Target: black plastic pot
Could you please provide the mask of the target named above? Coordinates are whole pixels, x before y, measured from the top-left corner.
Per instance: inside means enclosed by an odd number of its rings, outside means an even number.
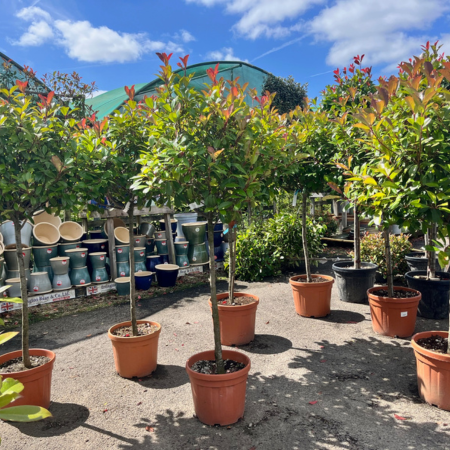
[[[405,256],[410,271],[426,271],[428,264],[428,260],[425,256],[425,252],[414,252],[416,253],[411,253]],[[436,270],[441,270],[441,268],[436,259]]]
[[[345,302],[354,303],[363,303],[367,302],[367,290],[373,287],[375,282],[375,277],[378,266],[376,264],[364,262],[361,263],[361,269],[353,269],[353,261],[341,261],[333,264],[332,268],[335,274],[336,285],[338,289],[340,300]]]
[[[436,272],[437,276],[445,278],[444,280],[428,280],[421,278],[415,278],[418,276],[427,276],[427,271],[412,271],[405,274],[405,277],[410,288],[417,290],[422,293],[422,298],[418,306],[418,315],[430,319],[438,320],[447,318],[449,314],[450,279],[450,274],[446,272]]]

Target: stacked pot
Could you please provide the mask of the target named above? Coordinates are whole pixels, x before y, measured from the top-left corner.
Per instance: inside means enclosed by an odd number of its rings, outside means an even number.
[[[107,252],[94,252],[89,254],[89,258],[91,270],[91,279],[92,283],[96,284],[100,284],[109,281],[109,276],[106,267]]]
[[[206,222],[192,222],[182,224],[183,233],[187,240],[189,244],[188,249],[188,257],[190,265],[196,266],[203,265],[208,262],[208,255],[205,240]]]
[[[187,241],[179,241],[174,243],[175,248],[176,260],[176,264],[181,268],[185,268],[189,267],[190,264],[188,255],[189,249],[189,242]]]
[[[224,236],[223,231],[223,222],[219,222],[214,225],[214,258],[216,262],[221,262],[224,260],[224,256],[225,250],[223,245],[223,240]],[[208,249],[208,231],[207,233],[206,240],[206,245]]]
[[[71,288],[72,284],[71,280],[69,276],[70,261],[70,257],[66,256],[59,256],[50,259],[50,263],[53,271],[53,280],[52,282],[53,290],[58,291],[66,290]]]

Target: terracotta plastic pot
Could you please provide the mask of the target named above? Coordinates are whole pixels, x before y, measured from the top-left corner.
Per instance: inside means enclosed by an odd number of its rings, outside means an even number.
[[[114,358],[116,371],[120,376],[125,378],[142,377],[148,376],[156,369],[157,365],[158,343],[161,330],[161,325],[156,322],[141,320],[137,320],[137,324],[147,323],[160,327],[157,331],[149,335],[133,337],[121,337],[113,335],[112,332],[118,328],[131,325],[130,321],[117,324],[110,328],[108,332],[108,336],[111,340],[113,348]]]
[[[103,283],[109,281],[109,276],[106,267],[94,267],[92,270],[92,274],[91,279],[92,283],[98,284]]]
[[[165,239],[156,239],[155,241],[158,254],[166,254],[168,250],[167,244],[167,240]]]
[[[188,255],[189,243],[188,241],[179,241],[174,243],[175,251],[176,255],[179,256],[184,255]]]
[[[41,222],[34,226],[33,230],[34,244],[36,246],[46,246],[53,245],[58,243],[60,239],[60,232],[56,226],[50,223]]]
[[[67,272],[66,274],[54,274],[52,285],[54,291],[58,291],[70,289],[72,286],[72,284],[69,276]]]
[[[186,268],[190,266],[188,256],[186,255],[176,255],[176,264],[181,268]]]
[[[146,257],[146,266],[147,270],[151,272],[155,272],[155,267],[160,264],[161,264],[161,260],[159,255],[151,255]]]
[[[43,271],[44,272],[34,272],[30,274],[31,279],[30,283],[31,287],[30,291],[32,295],[38,295],[48,293],[52,291],[52,285],[47,272]]]
[[[49,362],[41,366],[19,372],[8,373],[7,377],[17,380],[24,385],[24,389],[19,396],[14,402],[12,406],[17,406],[28,405],[39,406],[48,409],[50,405],[52,372],[56,356],[52,351],[41,349],[30,349],[30,356],[45,356],[49,358]],[[22,356],[22,350],[9,353],[0,356],[0,365],[12,359]]]
[[[129,260],[129,254],[130,250],[129,248],[129,244],[125,244],[127,245],[117,245],[115,250],[116,252],[116,261],[119,262],[128,262]]]
[[[88,257],[88,249],[86,248],[80,248],[76,249],[72,249],[66,250],[66,255],[70,257],[70,268],[77,268],[84,267],[87,265]]]
[[[91,240],[86,240],[82,241],[83,247],[87,248],[89,253],[105,252],[108,253],[108,240],[106,239],[89,239]]]
[[[75,222],[69,221],[62,223],[59,227],[59,231],[61,235],[62,242],[78,242],[83,237],[84,231],[81,225]]]
[[[6,266],[8,270],[19,270],[18,260],[17,255],[17,249],[16,248],[12,249],[5,249],[3,256],[5,260]],[[31,248],[29,247],[27,248],[23,248],[22,251],[24,262],[25,268],[30,268]]]
[[[94,252],[96,253],[89,254],[89,257],[92,268],[104,268],[106,265],[106,252]]]
[[[114,230],[114,232],[115,240],[116,244],[120,245],[123,244],[129,244],[129,232],[128,228],[124,227],[119,227]]]
[[[60,257],[64,257],[68,256],[66,252],[68,250],[72,249],[81,248],[82,247],[82,244],[80,242],[77,242],[73,243],[60,243],[58,246],[58,254]],[[83,245],[84,248],[86,246],[84,245]]]
[[[146,271],[141,271],[143,272],[139,272],[135,273],[135,277],[136,289],[139,290],[147,290],[151,287],[152,279],[154,272]]]
[[[448,332],[440,331],[428,331],[415,334],[412,338],[411,343],[416,357],[418,390],[421,398],[429,404],[434,405],[441,409],[450,411],[450,355],[434,352],[426,349],[417,344],[418,340],[429,337],[432,335],[438,335],[444,338],[448,338]]]
[[[178,220],[176,219],[171,219],[171,232],[174,233],[177,231],[177,226]],[[166,231],[165,226],[165,221],[166,220],[162,219],[158,222],[160,222],[160,227],[162,231]]]
[[[237,345],[244,345],[254,340],[255,332],[255,324],[257,307],[259,303],[259,298],[251,294],[234,292],[234,297],[241,297],[246,296],[254,298],[255,302],[246,305],[230,306],[219,304],[229,297],[228,293],[217,294],[220,325],[221,343],[228,346]],[[212,309],[211,299],[209,299],[209,304]]]
[[[118,228],[119,227],[124,227],[125,229],[126,225],[125,223],[122,219],[118,218],[113,218],[113,223],[114,229]],[[108,237],[107,228],[107,223],[106,220],[103,226],[102,236],[103,238],[107,238]]]
[[[156,272],[158,281],[158,285],[161,287],[171,287],[175,286],[178,274],[179,266],[174,264],[160,264],[155,267]]]
[[[53,225],[58,229],[62,222],[60,217],[53,214],[49,214],[44,209],[33,214],[33,220],[35,225],[45,222],[45,223],[49,223]]]
[[[295,309],[298,314],[305,317],[326,317],[331,311],[330,307],[332,286],[334,282],[333,278],[329,276],[316,274],[318,275],[312,275],[312,278],[316,278],[320,277],[328,281],[317,283],[306,283],[306,275],[298,275],[290,278],[290,282],[293,293],[294,303]]]
[[[124,261],[120,262],[117,262],[117,273],[118,277],[129,277],[130,275],[130,265],[128,261]]]
[[[63,275],[68,273],[70,265],[70,257],[66,256],[67,257],[60,257],[52,258],[50,259],[50,263],[54,273],[54,275]]]
[[[205,238],[206,224],[205,222],[194,222],[192,223],[186,223],[182,224],[183,233],[186,238],[192,246],[201,244],[205,242]]]
[[[214,351],[206,351],[193,355],[186,363],[186,370],[190,379],[195,411],[196,415],[200,421],[208,425],[217,425],[225,426],[235,423],[244,416],[246,389],[248,375],[251,365],[250,359],[244,354],[230,350],[223,350],[223,359],[229,359],[246,364],[245,368],[237,372],[218,375],[204,374],[194,372],[190,367],[196,362],[200,360],[215,360]]]
[[[417,295],[411,298],[400,298],[380,297],[373,294],[373,292],[382,289],[387,289],[387,286],[372,287],[367,292],[370,308],[372,324],[372,328],[376,333],[387,336],[408,337],[414,333],[417,313],[417,307],[422,296],[421,293],[413,289],[402,287],[394,287],[394,291],[402,291],[415,292]]]
[[[205,242],[201,243],[203,244],[193,245],[189,245],[188,254],[190,264],[195,265],[204,264],[208,262],[209,260]]]
[[[142,222],[139,228],[139,232],[143,235],[147,236],[148,238],[152,238],[154,234],[155,230],[155,226],[151,223],[146,222]]]
[[[70,272],[70,278],[72,285],[76,286],[77,287],[87,286],[91,284],[91,279],[88,270],[87,266],[83,267],[72,268]]]
[[[116,288],[118,295],[123,296],[130,295],[130,277],[128,276],[124,276],[122,277],[116,278],[115,281]]]
[[[32,247],[32,251],[35,265],[40,267],[45,266],[50,266],[50,259],[56,257],[58,254],[58,244],[50,246],[42,247]]]
[[[3,222],[0,226],[0,232],[3,237],[3,243],[5,248],[15,248],[16,243],[15,234],[14,223],[10,220]],[[30,221],[27,221],[21,230],[21,237],[22,245],[29,247],[30,245],[31,237],[33,226]]]

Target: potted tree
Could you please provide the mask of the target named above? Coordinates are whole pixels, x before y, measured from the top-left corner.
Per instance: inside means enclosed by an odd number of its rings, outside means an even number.
[[[261,190],[267,192],[270,188],[270,183],[261,183],[262,178],[270,179],[278,164],[282,162],[283,129],[278,115],[270,109],[270,98],[266,96],[259,98],[252,94],[258,104],[255,110],[245,103],[246,86],[242,87],[235,81],[226,81],[218,78],[219,66],[207,70],[212,83],[201,92],[195,91],[189,84],[193,74],[173,73],[169,61],[171,55],[161,54],[163,64],[160,76],[163,82],[157,99],[146,99],[146,105],[151,110],[154,123],[149,141],[150,151],[143,156],[140,184],[148,191],[158,186],[162,187],[159,200],[162,204],[169,202],[179,208],[192,203],[202,204],[208,223],[208,230],[212,230],[218,217],[232,229],[235,223],[239,221],[241,211],[253,202],[257,191]],[[246,381],[250,367],[250,359],[240,352],[222,349],[221,326],[224,320],[219,310],[214,253],[213,233],[209,232],[211,305],[214,331],[215,350],[195,354],[186,362],[186,369],[190,378],[196,414],[203,423],[225,425],[233,423],[243,416],[245,404]],[[221,301],[228,303],[230,309],[246,307],[247,301],[237,308],[231,303],[240,303],[237,294],[232,292],[230,297],[226,293]],[[187,61],[187,57],[181,58],[181,66],[186,69]],[[243,297],[251,303],[258,303],[245,293]]]

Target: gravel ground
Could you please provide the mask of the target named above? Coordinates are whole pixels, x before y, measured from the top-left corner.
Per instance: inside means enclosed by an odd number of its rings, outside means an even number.
[[[32,346],[55,350],[57,355],[53,376],[51,418],[32,424],[1,423],[2,448],[6,450],[127,449],[268,449],[450,449],[450,413],[422,403],[417,394],[414,354],[408,340],[380,337],[372,332],[368,305],[345,304],[339,300],[334,288],[331,315],[324,319],[308,319],[295,315],[290,287],[286,278],[271,282],[237,284],[239,289],[259,296],[255,341],[238,349],[251,357],[252,366],[248,382],[245,418],[231,427],[211,427],[201,424],[194,416],[190,387],[183,364],[193,353],[213,348],[212,324],[208,304],[208,288],[199,288],[140,302],[139,318],[151,318],[162,325],[159,347],[158,369],[151,377],[135,380],[122,379],[115,373],[111,345],[105,331],[112,325],[128,318],[128,307],[120,306],[42,322],[31,326]],[[416,330],[447,329],[447,322],[418,319]],[[20,340],[16,338],[1,350],[10,351],[20,348]],[[320,268],[321,273],[329,274],[329,264]],[[395,414],[407,420],[398,420]],[[219,289],[227,286],[220,282]]]

